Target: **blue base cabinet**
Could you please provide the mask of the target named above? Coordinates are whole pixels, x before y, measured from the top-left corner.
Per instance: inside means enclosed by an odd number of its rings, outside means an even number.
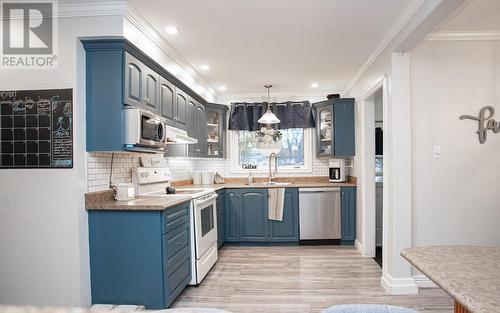
[[[250,189],[227,189],[225,192],[224,223],[224,241],[231,243],[298,243],[299,239],[298,206],[298,188],[286,188],[283,217],[283,221],[272,221],[268,219],[268,189]]]
[[[356,187],[342,187],[341,190],[341,245],[353,245],[356,238]]]
[[[187,285],[191,278],[189,208],[189,201],[164,211],[88,211],[92,304],[126,304],[143,305],[148,309],[159,309],[168,308],[171,304]]]
[[[224,221],[225,215],[224,217],[225,207],[225,192],[224,190],[220,190],[216,192],[218,196],[216,201],[217,223],[218,248],[221,248],[224,244],[224,225],[225,225]]]
[[[268,241],[268,230],[269,226],[268,213],[268,196],[267,189],[249,189],[247,190],[242,190],[239,196],[240,205],[238,214],[240,226],[239,241],[242,242],[264,242]]]
[[[298,242],[299,238],[299,218],[298,214],[299,210],[298,188],[287,188],[285,192],[285,196],[283,217],[283,221],[277,221],[269,220],[270,228],[270,234],[269,241],[278,243],[279,242]]]

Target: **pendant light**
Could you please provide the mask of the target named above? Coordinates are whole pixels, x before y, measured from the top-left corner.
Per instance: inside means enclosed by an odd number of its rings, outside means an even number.
[[[280,121],[276,116],[270,109],[270,87],[271,89],[272,85],[268,84],[263,87],[267,88],[268,96],[267,110],[266,111],[258,121],[258,123],[265,124],[275,124],[280,123]]]

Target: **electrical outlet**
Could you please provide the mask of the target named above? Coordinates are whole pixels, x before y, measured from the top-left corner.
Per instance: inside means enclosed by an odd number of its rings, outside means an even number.
[[[440,145],[435,145],[433,149],[433,157],[436,158],[442,158],[442,150]]]

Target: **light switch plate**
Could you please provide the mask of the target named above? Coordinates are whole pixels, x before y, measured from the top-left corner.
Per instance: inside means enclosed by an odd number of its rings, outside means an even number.
[[[433,157],[436,158],[442,158],[442,150],[440,145],[435,145],[433,149]]]

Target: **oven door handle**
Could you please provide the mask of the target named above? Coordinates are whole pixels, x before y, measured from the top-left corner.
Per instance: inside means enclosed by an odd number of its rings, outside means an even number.
[[[215,193],[214,195],[202,201],[200,201],[196,200],[196,207],[202,206],[207,203],[212,201],[218,197],[217,193],[216,195]]]

